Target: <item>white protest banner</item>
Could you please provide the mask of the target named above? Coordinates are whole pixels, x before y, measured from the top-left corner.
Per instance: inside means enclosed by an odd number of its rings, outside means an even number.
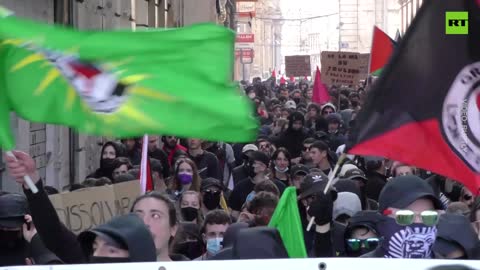
[[[349,52],[341,52],[323,51],[321,54],[321,65],[322,81],[329,86],[334,85],[340,86],[345,85],[358,85],[360,78],[359,76],[360,72],[360,68],[359,53]]]
[[[133,269],[152,270],[188,270],[192,269],[201,270],[224,269],[233,270],[243,270],[247,269],[254,270],[266,269],[285,270],[299,269],[306,270],[345,270],[354,268],[356,270],[419,270],[435,270],[435,267],[444,267],[440,269],[460,270],[469,268],[474,269],[480,269],[480,260],[441,260],[407,259],[363,258],[310,258],[308,259],[273,259],[241,260],[231,261],[227,260],[217,261],[196,261],[174,262],[134,263],[102,264],[88,264],[88,270],[129,270]],[[87,265],[63,265],[41,266],[31,266],[0,268],[0,270],[84,270]],[[464,268],[458,268],[459,265],[464,266]]]
[[[49,197],[61,221],[73,232],[77,234],[109,221],[112,217],[128,213],[135,198],[140,195],[140,188],[139,181],[131,181],[122,183],[97,187],[93,187],[71,192],[51,195]]]

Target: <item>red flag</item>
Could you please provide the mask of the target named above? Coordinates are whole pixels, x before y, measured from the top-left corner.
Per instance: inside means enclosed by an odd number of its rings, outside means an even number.
[[[318,66],[317,66],[314,83],[313,88],[313,94],[312,101],[315,103],[320,104],[324,104],[330,101],[330,96],[326,87],[323,83],[321,79],[321,74]]]
[[[142,148],[142,156],[141,160],[139,177],[140,181],[141,189],[142,194],[146,194],[145,193],[153,190],[153,183],[150,166],[150,160],[148,156],[148,135],[144,135],[143,139]]]
[[[295,82],[295,77],[294,76],[290,76],[290,82]]]
[[[276,75],[275,70],[273,70],[271,76],[271,77],[276,78]]]
[[[370,57],[370,64],[369,73],[372,73],[377,76],[380,74],[381,70],[388,62],[394,50],[395,42],[385,33],[382,30],[375,26],[374,28],[372,45]]]
[[[286,81],[283,75],[280,79],[280,84],[286,84]]]

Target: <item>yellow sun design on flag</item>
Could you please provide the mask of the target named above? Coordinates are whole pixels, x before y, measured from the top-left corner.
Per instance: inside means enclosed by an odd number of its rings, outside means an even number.
[[[101,64],[102,69],[115,76],[116,82],[126,86],[125,95],[130,95],[125,102],[121,104],[111,113],[100,113],[96,112],[85,102],[69,79],[65,77],[60,69],[43,54],[40,52],[28,50],[30,53],[10,68],[9,72],[17,72],[25,68],[34,64],[39,64],[39,68],[46,70],[45,75],[33,91],[33,96],[41,96],[59,88],[51,87],[56,81],[60,80],[64,81],[68,86],[63,89],[66,91],[64,108],[66,112],[71,112],[74,105],[78,103],[82,111],[87,115],[100,122],[101,127],[95,125],[89,121],[81,128],[90,133],[100,130],[104,133],[114,126],[116,128],[122,128],[120,124],[123,120],[131,121],[142,126],[147,129],[159,129],[165,127],[157,120],[153,120],[141,111],[141,107],[131,97],[138,97],[147,100],[155,100],[163,102],[176,102],[177,98],[168,94],[142,86],[140,83],[153,77],[151,74],[128,74],[128,65],[134,60],[132,56],[119,61]],[[26,42],[16,39],[7,39],[0,43],[0,47],[7,45],[17,47]],[[78,48],[74,48],[66,51],[72,53],[78,53]]]

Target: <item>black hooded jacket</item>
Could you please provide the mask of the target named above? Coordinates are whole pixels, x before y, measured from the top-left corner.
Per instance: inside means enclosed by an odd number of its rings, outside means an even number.
[[[101,237],[105,235],[111,238],[125,246],[129,252],[129,258],[131,262],[151,262],[156,261],[156,248],[151,234],[149,230],[138,216],[134,214],[127,214],[127,215],[116,217],[108,222],[89,231],[82,232],[79,236],[78,239],[86,255],[94,253],[92,248],[94,240],[97,236]]]
[[[285,147],[289,152],[293,158],[300,157],[302,153],[303,147],[303,141],[310,136],[305,126],[305,120],[303,114],[299,112],[293,112],[289,117],[289,124],[288,129],[275,140],[276,145],[279,147]],[[299,130],[295,130],[291,127],[295,121],[301,121],[303,127]]]
[[[100,163],[100,167],[93,173],[92,173],[86,177],[89,178],[97,178],[106,177],[110,179],[112,178],[113,168],[110,168],[105,165],[105,161],[101,156]],[[125,155],[124,147],[120,144],[112,141],[107,141],[103,146],[101,150],[100,155],[102,156],[104,150],[107,146],[111,146],[115,149],[116,155],[116,157],[120,157]]]
[[[433,251],[443,256],[448,255],[448,250],[453,250],[457,246],[461,247],[464,251],[468,259],[475,259],[473,252],[475,248],[479,245],[478,237],[473,229],[469,220],[465,216],[447,213],[441,216],[437,228],[438,229],[436,241],[433,247]]]

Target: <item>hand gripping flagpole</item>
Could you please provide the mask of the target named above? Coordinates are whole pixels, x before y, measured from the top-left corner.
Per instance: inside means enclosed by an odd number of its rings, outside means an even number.
[[[34,183],[29,175],[24,175],[23,178],[25,182],[33,194],[38,193],[38,189]],[[6,155],[7,155],[12,158],[15,159],[16,162],[17,160],[15,156],[12,151],[6,151]]]
[[[329,189],[333,182],[333,180],[335,177],[341,165],[347,156],[346,153],[342,153],[335,166],[333,171],[328,177],[328,181],[326,186],[324,190],[324,194],[327,194],[328,189]],[[315,217],[311,217],[311,218],[307,227],[307,231],[311,231],[310,230],[313,225],[315,221]]]

